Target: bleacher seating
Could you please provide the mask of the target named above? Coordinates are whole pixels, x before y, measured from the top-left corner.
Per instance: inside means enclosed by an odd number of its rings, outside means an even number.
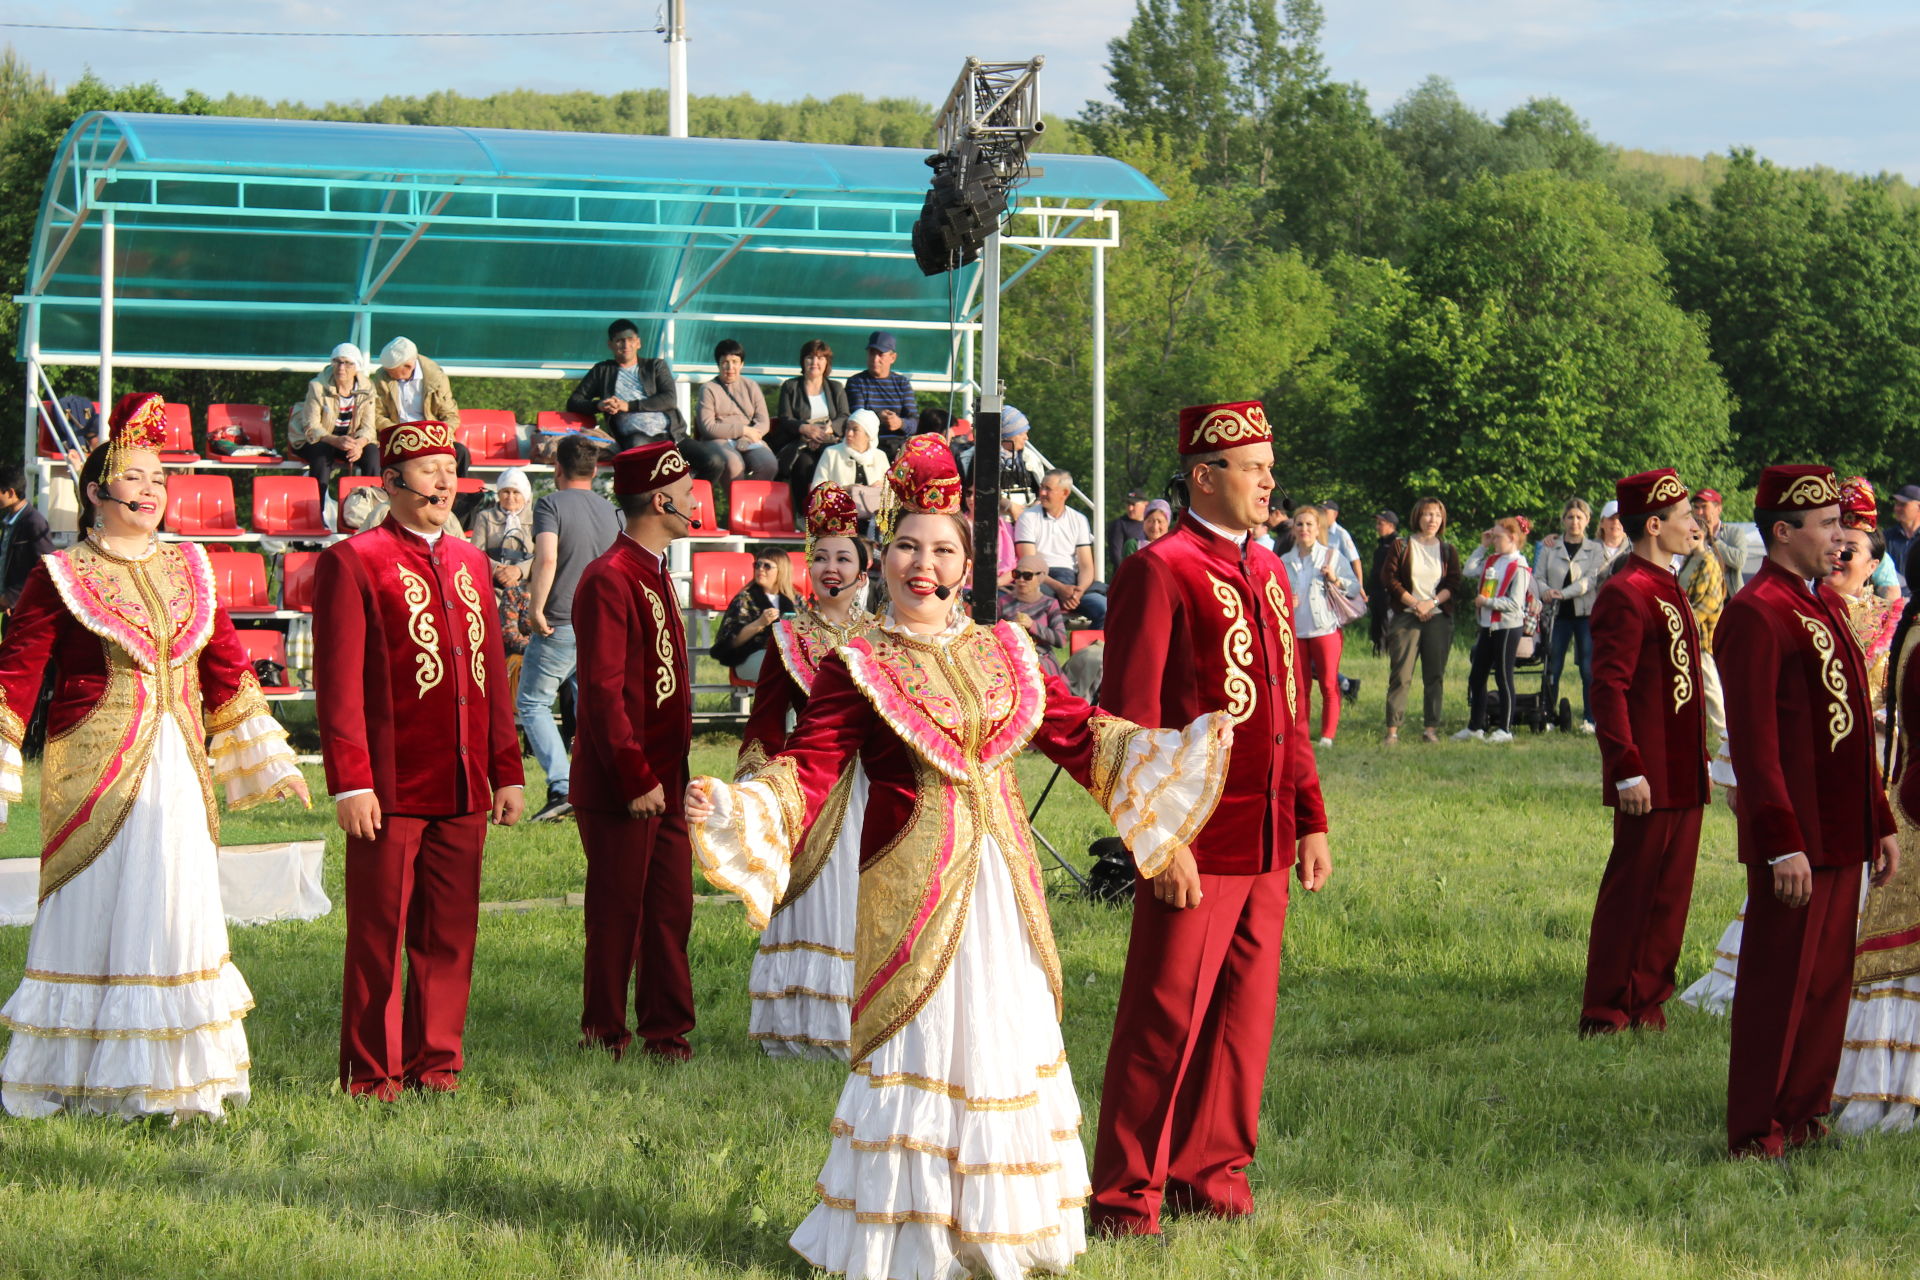
[[[691,607],[716,612],[724,611],[735,595],[751,580],[753,573],[753,555],[743,551],[694,551],[691,557]]]
[[[54,407],[51,402],[42,401],[39,425],[39,457],[55,460],[65,457],[63,453],[55,444],[55,436],[53,431]],[[69,423],[77,430],[81,429],[81,423]],[[96,416],[100,410],[96,401],[93,406]],[[90,448],[92,442],[83,439],[82,443]]]
[[[1104,642],[1104,629],[1088,629],[1069,631],[1069,654],[1077,653],[1081,650],[1093,644]]]
[[[191,413],[187,405],[167,401],[164,406],[165,416],[164,438],[161,451],[162,463],[169,465],[183,465],[198,462],[202,457],[195,449]]]
[[[273,613],[273,606],[268,595],[266,563],[260,554],[253,552],[236,552],[210,557],[209,562],[214,580],[216,600],[231,615],[268,614]]]
[[[383,482],[380,476],[343,475],[338,478],[336,496],[338,500],[344,500],[348,492],[357,488],[369,486],[382,486]]]
[[[263,447],[273,452],[265,455],[235,457],[218,455],[209,442],[208,451],[212,460],[225,465],[248,466],[279,466],[287,460],[279,454],[273,435],[270,410],[265,406],[253,404],[233,404],[218,403],[207,406],[206,419],[210,442],[213,433],[232,425],[238,425],[244,433],[248,444]]]
[[[282,559],[281,610],[312,613],[314,575],[319,553],[310,552],[287,552]]]
[[[183,537],[196,539],[215,538],[234,539],[251,538],[239,525],[232,481],[227,475],[186,474],[172,476],[169,481],[164,526],[168,532]]]
[[[553,434],[571,434],[596,425],[597,421],[594,415],[563,412],[559,411],[542,411],[537,415],[536,429],[541,432]]]
[[[249,661],[254,662],[264,659],[277,664],[284,670],[287,665],[286,633],[276,628],[241,628],[237,633]],[[295,695],[298,689],[290,684],[267,685],[263,681],[262,690],[268,697]]]
[[[700,522],[700,527],[690,531],[689,536],[699,538],[722,537],[727,535],[727,530],[721,526],[716,514],[713,491],[710,481],[695,478],[692,482],[692,498],[688,515]]]
[[[255,478],[252,514],[252,527],[255,533],[284,538],[325,539],[331,537],[333,531],[326,525],[318,482],[311,476],[261,476]]]
[[[791,540],[801,537],[794,523],[794,514],[790,489],[784,481],[759,481],[740,479],[731,482],[730,509],[727,526],[732,535],[764,540]]]
[[[462,410],[460,427],[456,429],[456,439],[469,449],[471,465],[487,468],[525,466],[528,462],[521,452],[517,423],[513,412],[504,410]]]

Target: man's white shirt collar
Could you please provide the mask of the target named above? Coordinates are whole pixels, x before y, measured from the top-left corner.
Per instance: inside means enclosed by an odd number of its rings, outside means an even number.
[[[1189,508],[1187,514],[1197,523],[1220,537],[1233,543],[1237,546],[1244,545],[1249,535],[1249,531],[1241,531],[1237,533],[1230,532],[1216,525],[1197,514],[1193,509]]]

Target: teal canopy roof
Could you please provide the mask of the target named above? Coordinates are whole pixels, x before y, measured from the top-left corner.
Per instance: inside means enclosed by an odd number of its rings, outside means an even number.
[[[23,303],[39,302],[38,346],[47,362],[99,352],[102,213],[114,217],[113,354],[122,363],[223,360],[316,367],[342,339],[378,345],[403,332],[443,364],[504,370],[576,369],[603,354],[606,322],[621,315],[639,321],[649,346],[693,367],[710,364],[714,342],[732,336],[747,346],[749,369],[791,369],[806,338],[826,337],[842,370],[857,364],[867,328],[891,327],[901,340],[900,370],[935,379],[957,376],[950,322],[967,308],[976,270],[925,278],[912,261],[909,236],[930,176],[923,151],[798,143],[95,112],[78,121],[61,144],[43,199]],[[1138,170],[1106,157],[1046,154],[1016,203],[1083,210],[1163,196]],[[1008,276],[1045,247],[1009,251]],[[1072,218],[1055,222],[1054,238],[1074,233]]]

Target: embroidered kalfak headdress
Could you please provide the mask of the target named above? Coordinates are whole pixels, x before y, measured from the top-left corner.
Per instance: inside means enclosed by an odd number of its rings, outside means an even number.
[[[933,434],[911,437],[887,475],[888,493],[879,517],[883,541],[890,540],[900,517],[912,514],[933,514],[959,516],[962,511],[962,482],[951,451]]]
[[[805,518],[806,558],[810,563],[814,548],[819,540],[833,537],[858,538],[859,512],[851,494],[841,486],[830,482],[824,482],[812,490],[807,499]]]
[[[164,398],[158,393],[136,393],[125,394],[116,405],[110,419],[110,431],[100,484],[105,485],[118,480],[125,470],[127,454],[134,451],[159,451],[165,443],[166,414]]]

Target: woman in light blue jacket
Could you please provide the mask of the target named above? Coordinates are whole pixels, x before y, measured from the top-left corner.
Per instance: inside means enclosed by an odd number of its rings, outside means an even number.
[[[1320,509],[1307,504],[1293,510],[1294,547],[1281,559],[1287,570],[1294,599],[1295,636],[1307,658],[1312,677],[1321,694],[1321,716],[1318,742],[1321,747],[1331,746],[1337,731],[1340,708],[1338,673],[1342,647],[1341,622],[1332,605],[1335,594],[1358,606],[1361,602],[1360,588],[1345,560],[1320,540],[1326,521]],[[1303,714],[1310,703],[1310,692],[1302,689]]]

